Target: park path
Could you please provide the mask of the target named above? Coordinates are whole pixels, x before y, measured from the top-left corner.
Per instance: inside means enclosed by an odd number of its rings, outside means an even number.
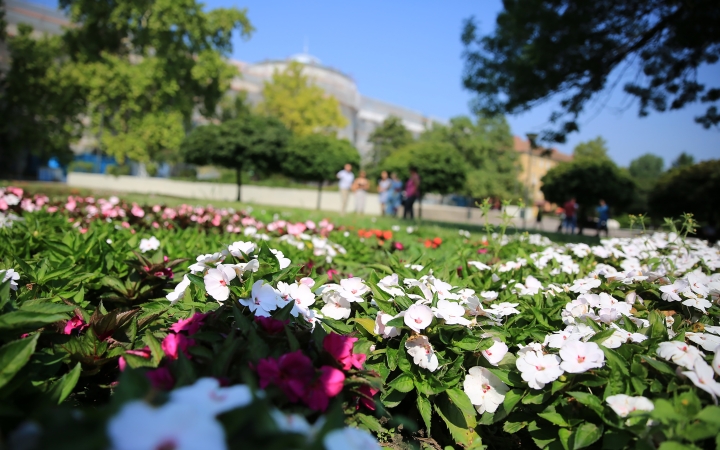
[[[205,182],[190,182],[156,178],[79,173],[71,172],[67,178],[67,184],[72,187],[111,191],[161,195],[201,200],[210,202],[214,200],[233,201],[237,198],[237,186],[232,184]],[[244,185],[241,189],[242,202],[260,205],[309,209],[315,209],[317,204],[317,190]],[[422,204],[422,218],[427,220],[460,224],[483,225],[484,220],[479,209],[435,204]],[[322,191],[320,210],[336,212],[340,210],[341,201],[339,191]],[[538,228],[533,216],[527,223],[528,230],[538,229],[546,231],[555,231],[559,224],[558,218],[545,217]],[[367,193],[365,215],[380,215],[380,206],[377,194]],[[489,221],[492,225],[501,223],[500,211],[492,211],[489,216]],[[612,230],[611,235],[617,237],[625,237],[634,234],[629,230]],[[517,213],[518,218],[513,219],[513,226],[523,228],[523,222]],[[347,211],[353,211],[355,204],[351,197]],[[585,235],[595,235],[595,230],[585,230]],[[416,216],[420,213],[416,204]]]

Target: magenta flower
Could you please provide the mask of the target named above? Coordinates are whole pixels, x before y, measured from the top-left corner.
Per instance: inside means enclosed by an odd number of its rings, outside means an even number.
[[[286,354],[277,359],[271,358],[260,360],[257,367],[257,370],[260,380],[259,386],[264,389],[271,384],[278,386],[285,394],[291,402],[296,402],[300,399],[305,397],[307,390],[315,375],[315,370],[310,359],[299,350]]]
[[[334,333],[330,333],[323,339],[323,347],[342,367],[346,371],[354,367],[358,369],[362,369],[362,366],[366,359],[366,354],[353,354],[353,345],[358,339],[353,337],[343,336]]]
[[[262,327],[265,332],[272,335],[278,334],[283,332],[285,325],[289,324],[289,320],[282,321],[271,317],[256,316],[253,320],[257,323]]]
[[[182,331],[187,331],[188,335],[192,335],[198,331],[202,325],[205,318],[208,314],[196,313],[191,317],[186,319],[182,319],[175,323],[169,328],[176,333],[180,333]]]
[[[181,351],[189,358],[190,356],[186,349],[195,344],[194,340],[187,337],[183,334],[177,334],[171,333],[165,337],[161,345],[163,350],[168,358],[175,360],[179,357],[179,352]]]
[[[315,382],[307,390],[303,400],[310,408],[316,411],[323,412],[326,410],[329,404],[329,399],[337,395],[342,391],[345,379],[345,374],[341,371],[335,368],[328,366],[322,366],[320,369],[321,374]]]
[[[148,346],[144,348],[139,350],[126,350],[125,353],[134,355],[139,356],[148,360],[151,356],[151,352]],[[120,371],[124,371],[127,365],[125,358],[121,356],[118,361]]]
[[[380,391],[367,385],[363,385],[357,390],[368,397],[373,397]],[[370,410],[374,411],[376,409],[374,401],[368,398],[364,397],[359,397],[359,402],[358,409],[360,405],[364,406]]]
[[[173,387],[175,382],[172,375],[167,367],[163,367],[146,372],[146,376],[150,381],[153,387],[157,389],[165,390],[169,390]]]
[[[337,270],[333,269],[329,269],[327,272],[328,277],[331,281],[333,278],[333,276],[340,274],[339,273]]]
[[[76,314],[72,319],[68,320],[64,328],[63,333],[68,335],[73,333],[74,330],[78,329],[78,333],[89,326],[86,324],[82,316]]]

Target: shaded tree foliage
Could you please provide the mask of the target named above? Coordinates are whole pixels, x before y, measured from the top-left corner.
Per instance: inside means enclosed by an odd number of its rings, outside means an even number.
[[[594,139],[589,141],[580,143],[576,145],[573,151],[573,160],[579,160],[587,159],[590,160],[610,160],[608,153],[607,143],[600,135]]]
[[[384,163],[386,170],[396,172],[401,179],[408,179],[410,166],[416,166],[421,179],[420,194],[431,192],[443,195],[459,191],[463,188],[466,179],[467,167],[461,154],[454,146],[446,142],[426,141],[421,141],[406,146],[392,154]]]
[[[687,167],[692,166],[695,162],[694,157],[686,152],[682,152],[672,163],[670,167],[674,169]]]
[[[464,190],[466,194],[474,198],[486,198],[492,196],[503,198],[510,198],[516,189],[519,167],[517,163],[517,155],[513,148],[513,137],[506,119],[502,116],[489,117],[481,116],[474,122],[470,117],[460,116],[451,119],[448,126],[437,124],[421,135],[420,140],[426,142],[450,143],[461,155],[467,168],[467,180]]]
[[[637,214],[645,214],[649,213],[648,197],[654,188],[659,179],[662,175],[664,170],[664,162],[662,158],[653,154],[647,153],[633,160],[628,167],[628,172],[637,186],[635,198],[628,209],[629,212]]]
[[[390,155],[396,150],[410,144],[413,140],[413,135],[403,124],[401,118],[391,115],[385,119],[381,125],[374,130],[369,136],[368,141],[373,145],[372,162],[376,164],[382,161]]]
[[[542,178],[541,190],[548,201],[559,204],[563,204],[574,195],[580,207],[580,217],[584,216],[598,204],[600,199],[604,199],[615,213],[622,212],[633,200],[635,185],[630,177],[610,160],[590,160],[586,159],[559,165],[549,170]]]
[[[479,36],[478,27],[473,18],[466,21],[462,35],[465,63],[463,80],[466,88],[477,93],[475,107],[483,112],[513,114],[525,111],[552,98],[560,97],[559,108],[551,114],[552,129],[543,132],[542,139],[563,142],[567,134],[578,130],[577,119],[588,103],[612,83],[611,74],[620,75],[625,68],[636,72],[638,76],[624,86],[625,91],[639,100],[639,114],[646,117],[651,109],[660,112],[680,109],[697,101],[708,106],[705,113],[694,120],[706,128],[720,123],[720,113],[717,107],[720,96],[720,85],[707,86],[698,80],[698,68],[717,63],[720,52],[720,3],[716,0],[675,1],[670,0],[505,0],[492,35]]]
[[[683,213],[693,213],[698,221],[717,227],[720,227],[720,160],[710,160],[696,164],[671,170],[661,177],[651,194],[649,200],[652,215],[657,218],[677,218]]]
[[[297,180],[318,183],[318,190],[317,209],[320,209],[322,187],[325,182],[336,180],[336,173],[348,163],[358,168],[360,164],[360,156],[357,150],[348,140],[320,134],[312,134],[304,136],[295,136],[288,147],[287,154],[282,163],[281,168],[286,175]]]
[[[195,128],[184,140],[181,147],[182,154],[186,162],[199,165],[205,165],[210,164],[235,170],[238,188],[237,201],[241,201],[242,172],[251,168],[261,173],[268,173],[277,169],[285,158],[285,153],[290,136],[289,130],[278,120],[274,118],[250,114],[246,114],[218,125],[211,124]]]

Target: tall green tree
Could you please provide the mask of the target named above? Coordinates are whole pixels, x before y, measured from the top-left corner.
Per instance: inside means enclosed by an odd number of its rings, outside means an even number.
[[[347,120],[342,114],[338,100],[325,92],[322,88],[312,83],[308,77],[302,73],[304,65],[296,61],[291,61],[283,72],[276,71],[272,76],[271,80],[265,83],[263,89],[263,100],[258,107],[260,112],[277,117],[296,135],[307,135],[318,133],[334,135],[337,131],[347,125]]]
[[[90,0],[61,0],[60,4],[73,22],[62,37],[68,48],[68,64],[79,79],[86,111],[91,123],[91,132],[99,136],[104,152],[122,161],[127,157],[141,162],[174,158],[195,111],[206,117],[214,117],[218,103],[227,90],[236,70],[225,61],[232,49],[231,35],[237,30],[243,38],[248,38],[253,30],[245,11],[234,8],[205,11],[202,4],[194,0],[112,0],[101,2]]]
[[[474,123],[470,117],[460,116],[451,119],[448,126],[437,124],[421,135],[420,141],[447,143],[451,145],[457,150],[464,160],[464,164],[467,168],[467,183],[464,190],[466,194],[474,198],[486,198],[492,196],[507,198],[512,196],[516,188],[519,168],[517,164],[517,155],[513,148],[513,137],[506,119],[502,116],[489,117],[485,116],[479,116]]]
[[[720,124],[720,87],[715,79],[709,86],[698,79],[699,68],[717,63],[720,55],[720,4],[715,0],[697,0],[686,2],[671,0],[504,0],[493,32],[485,36],[479,35],[477,23],[471,18],[466,22],[462,35],[465,46],[465,66],[463,80],[466,88],[476,93],[475,108],[486,112],[512,114],[522,112],[544,102],[559,100],[558,107],[551,114],[552,128],[543,133],[543,139],[564,142],[566,135],[579,129],[577,119],[588,103],[596,99],[613,81],[623,67],[637,73],[624,87],[625,92],[639,100],[639,116],[647,116],[652,109],[658,112],[680,109],[694,103],[706,104],[706,112],[694,120],[706,128]]]
[[[633,213],[645,214],[649,213],[648,197],[654,188],[663,173],[664,163],[662,158],[653,154],[647,153],[633,160],[628,167],[628,172],[637,186],[635,198],[628,210]]]
[[[289,130],[276,118],[250,114],[246,114],[218,125],[212,124],[196,127],[185,139],[182,144],[182,154],[185,161],[192,164],[203,165],[209,164],[234,169],[236,173],[237,193],[237,200],[241,201],[242,172],[252,168],[261,173],[268,173],[277,169],[286,158],[285,154],[288,142],[291,136]]]
[[[336,180],[336,174],[346,163],[358,167],[360,163],[360,156],[356,148],[348,140],[322,134],[299,135],[293,138],[288,148],[286,156],[281,165],[284,174],[297,180],[318,183],[317,209],[320,210],[322,189],[325,182]]]
[[[673,169],[678,169],[687,167],[692,166],[695,162],[694,157],[686,152],[683,152],[672,162],[671,167]]]
[[[390,115],[369,136],[368,141],[373,145],[372,162],[378,164],[390,155],[396,150],[410,144],[413,140],[412,133],[402,124],[402,119],[396,116]]]
[[[586,159],[591,160],[610,160],[608,153],[607,143],[600,135],[594,139],[586,142],[582,142],[576,145],[573,151],[573,160],[582,160]]]

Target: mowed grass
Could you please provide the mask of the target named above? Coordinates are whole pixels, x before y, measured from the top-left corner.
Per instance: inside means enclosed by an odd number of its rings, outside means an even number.
[[[410,227],[421,230],[424,237],[439,237],[443,240],[457,238],[459,230],[465,230],[481,235],[486,233],[485,226],[472,224],[431,221],[417,219],[413,221],[387,217],[358,215],[353,213],[342,215],[338,212],[260,205],[241,202],[216,200],[208,201],[196,199],[150,194],[141,194],[70,187],[64,184],[44,182],[2,181],[0,185],[12,185],[20,187],[34,194],[41,193],[53,198],[67,197],[69,195],[104,197],[115,195],[129,202],[135,202],[141,205],[152,205],[159,204],[173,207],[186,204],[204,207],[210,205],[217,208],[232,208],[236,210],[249,210],[259,212],[264,216],[265,214],[276,215],[280,219],[291,221],[299,221],[328,219],[338,226],[342,226],[351,230],[366,229],[390,230],[394,226],[400,226],[403,231]],[[583,243],[594,245],[599,243],[599,239],[593,236],[571,235],[532,229],[524,230],[510,226],[506,231],[507,234],[527,232],[541,234],[558,243]]]

